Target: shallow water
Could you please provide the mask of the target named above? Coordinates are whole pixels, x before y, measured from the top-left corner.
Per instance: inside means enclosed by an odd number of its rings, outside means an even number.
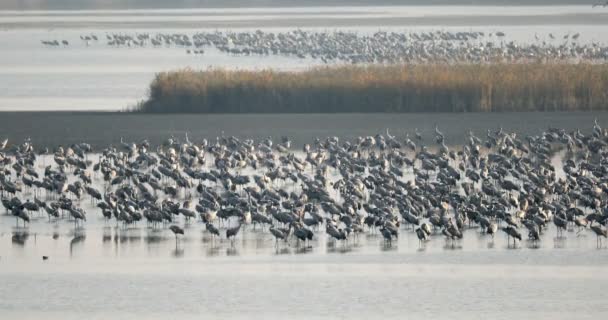
[[[234,241],[211,238],[200,221],[177,221],[186,231],[178,242],[167,228],[152,229],[144,221],[128,228],[105,220],[86,196],[79,204],[87,211],[87,221],[79,227],[66,220],[50,221],[41,213],[26,227],[16,227],[14,217],[0,214],[0,313],[9,318],[35,319],[43,316],[48,319],[109,318],[198,318],[245,319],[253,314],[267,319],[292,318],[304,319],[329,318],[365,319],[380,316],[392,319],[428,317],[450,319],[533,317],[543,319],[589,319],[601,316],[608,311],[603,294],[608,278],[604,271],[608,258],[608,246],[598,248],[595,236],[589,231],[569,230],[559,237],[552,223],[537,244],[526,241],[509,244],[502,231],[494,238],[480,234],[478,227],[465,228],[463,240],[448,243],[439,231],[421,245],[410,227],[402,226],[399,237],[392,245],[385,244],[380,235],[368,232],[341,244],[330,240],[323,230],[315,232],[315,238],[309,243],[276,243],[268,232],[246,226]],[[561,152],[553,161],[559,175],[563,174],[560,169]],[[40,160],[39,170],[52,161],[48,156]],[[95,177],[94,183],[100,189],[101,177]],[[585,305],[585,312],[581,314],[580,305]],[[285,189],[295,188],[287,183]]]
[[[179,318],[247,319],[253,316],[274,319],[290,318],[305,319],[347,318],[360,319],[381,317],[390,319],[415,318],[467,319],[476,318],[511,319],[515,317],[547,319],[589,319],[604,315],[606,309],[601,288],[608,283],[600,268],[570,267],[546,267],[532,268],[500,265],[477,268],[473,266],[412,266],[402,263],[378,265],[343,263],[326,267],[299,261],[296,267],[275,262],[271,264],[254,264],[242,262],[210,264],[206,261],[183,261],[153,265],[158,272],[129,272],[125,273],[97,272],[74,273],[65,271],[63,265],[39,265],[48,270],[38,274],[0,274],[3,285],[0,291],[5,298],[0,302],[0,308],[4,316],[24,318],[71,319],[144,318],[148,319]],[[508,275],[531,272],[535,276],[513,277]],[[140,265],[118,265],[125,269],[139,269]],[[589,311],[580,312],[581,304]]]
[[[495,276],[470,278],[453,268],[429,269],[423,266],[415,268],[416,274],[389,273],[386,269],[372,266],[354,267],[346,263],[315,274],[308,269],[298,270],[264,266],[269,271],[251,275],[241,272],[250,266],[242,263],[238,268],[222,266],[223,272],[216,274],[192,274],[181,266],[163,265],[163,274],[113,274],[103,273],[71,274],[60,271],[39,275],[0,277],[3,282],[2,293],[9,298],[3,300],[0,305],[12,305],[2,314],[12,318],[31,319],[43,317],[49,319],[106,319],[110,317],[119,319],[142,318],[150,319],[175,318],[249,319],[253,316],[268,319],[282,319],[286,317],[300,319],[366,319],[380,316],[391,319],[414,318],[468,319],[475,318],[511,319],[515,317],[547,319],[590,319],[605,314],[605,301],[601,297],[601,291],[592,289],[606,284],[606,279],[574,276],[564,279],[554,278],[555,274],[572,273],[573,268],[547,268],[532,270],[497,266],[482,270]],[[517,273],[530,271],[540,274],[534,278],[502,278],[503,273]],[[434,272],[442,274],[449,273],[462,277],[438,277]],[[202,263],[193,263],[193,268],[208,269]],[[48,292],[49,296],[33,293],[32,286],[39,292]],[[412,269],[406,265],[397,265],[398,269]],[[588,269],[583,272],[600,273],[597,269]],[[590,311],[581,312],[581,304]]]

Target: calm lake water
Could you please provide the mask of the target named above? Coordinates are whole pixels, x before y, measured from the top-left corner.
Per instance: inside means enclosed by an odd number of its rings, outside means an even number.
[[[524,240],[513,246],[501,232],[494,238],[479,233],[479,228],[465,228],[463,241],[447,242],[439,231],[421,246],[412,230],[402,225],[399,237],[391,246],[385,245],[380,234],[367,233],[343,243],[333,242],[320,230],[309,244],[277,244],[268,232],[246,226],[234,242],[211,238],[200,221],[176,221],[186,230],[178,245],[168,228],[152,229],[143,222],[127,228],[104,220],[89,199],[80,203],[88,213],[84,227],[76,227],[68,221],[49,222],[45,214],[35,215],[28,228],[17,227],[12,216],[0,214],[0,313],[7,319],[73,319],[142,318],[149,319],[180,318],[246,319],[253,315],[267,319],[315,319],[328,318],[361,319],[375,318],[452,319],[489,318],[589,319],[603,316],[608,310],[603,293],[608,282],[605,266],[608,261],[608,248],[597,248],[595,236],[589,231],[570,230],[558,238],[552,223],[537,244]],[[40,159],[40,170],[53,159]],[[559,154],[553,161],[561,174]],[[96,177],[93,183],[100,187],[101,177]],[[42,255],[51,257],[44,262]]]
[[[478,7],[474,6],[331,7],[234,9],[63,11],[0,11],[0,42],[4,44],[0,52],[0,110],[120,110],[144,98],[148,85],[156,72],[187,67],[198,69],[213,67],[259,69],[268,68],[297,70],[324,64],[320,60],[282,57],[230,56],[213,49],[206,49],[204,55],[186,55],[184,48],[113,48],[106,46],[104,41],[86,46],[79,36],[93,33],[105,40],[105,33],[133,34],[139,32],[192,34],[202,31],[226,30],[241,31],[245,30],[284,31],[300,28],[304,30],[329,31],[342,30],[363,33],[372,33],[380,30],[405,32],[438,31],[482,31],[488,33],[502,31],[507,35],[497,42],[527,43],[534,41],[546,41],[557,46],[561,44],[565,35],[580,34],[579,43],[608,43],[608,9],[592,7],[586,4],[579,6]],[[69,40],[69,47],[44,47],[40,40]]]

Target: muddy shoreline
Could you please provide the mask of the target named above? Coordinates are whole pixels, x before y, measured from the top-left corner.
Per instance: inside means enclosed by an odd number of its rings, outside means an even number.
[[[470,130],[484,138],[488,129],[495,130],[501,128],[523,135],[538,134],[550,127],[562,128],[569,131],[577,129],[587,132],[592,128],[594,118],[603,126],[608,125],[608,112],[544,112],[470,113],[344,114],[166,114],[160,115],[105,112],[1,112],[0,117],[0,139],[9,138],[9,144],[31,138],[36,147],[52,149],[56,146],[82,142],[88,142],[96,149],[119,144],[121,137],[128,141],[140,141],[147,138],[152,145],[158,145],[173,135],[182,139],[187,131],[192,141],[199,141],[204,138],[214,140],[218,135],[232,135],[243,138],[261,139],[269,136],[276,138],[285,135],[293,139],[293,146],[298,149],[305,143],[310,143],[317,137],[337,136],[346,139],[386,132],[387,127],[391,134],[404,137],[407,132],[413,137],[414,129],[418,128],[430,145],[436,123],[446,137],[446,143],[453,145],[461,144]]]

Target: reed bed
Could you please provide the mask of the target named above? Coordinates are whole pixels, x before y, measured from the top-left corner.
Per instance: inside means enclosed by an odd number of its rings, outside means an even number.
[[[254,71],[214,69],[199,71],[188,69],[159,73],[151,83],[148,98],[130,110],[135,112],[154,113],[334,113],[355,112],[359,113],[382,112],[496,112],[519,111],[575,111],[608,110],[608,64],[542,64],[443,65],[340,66],[316,68],[304,71],[276,71],[270,70]]]

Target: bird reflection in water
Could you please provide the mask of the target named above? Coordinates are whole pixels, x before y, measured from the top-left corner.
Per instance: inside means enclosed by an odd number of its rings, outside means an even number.
[[[11,240],[13,244],[16,244],[20,246],[24,246],[29,237],[29,233],[26,231],[22,231],[17,231],[13,232]]]
[[[463,248],[462,244],[461,242],[449,241],[445,243],[445,244],[443,247],[444,250],[462,250]]]
[[[535,240],[527,240],[526,243],[526,247],[529,249],[539,249],[540,247],[540,242]]]
[[[352,247],[349,245],[343,242],[340,244],[333,241],[329,241],[328,243],[327,241],[327,252],[330,253],[347,253],[352,251]]]
[[[220,247],[218,246],[215,246],[207,248],[206,253],[207,256],[210,257],[214,257],[219,255],[220,251]]]
[[[184,249],[179,247],[176,247],[172,252],[172,256],[175,258],[180,258],[184,256]]]
[[[74,248],[78,248],[78,246],[82,245],[86,238],[85,228],[81,227],[76,228],[78,229],[74,229],[73,233],[73,237],[71,241],[70,242],[69,250],[70,254],[70,257],[73,257],[74,249]]]
[[[489,249],[493,249],[495,246],[494,240],[493,239],[487,243],[487,248]]]
[[[380,250],[384,252],[397,251],[397,247],[398,248],[396,244],[388,243],[383,242],[380,246]]]
[[[300,247],[297,247],[295,251],[296,254],[303,254],[312,253],[313,251],[313,246],[304,246]]]
[[[112,238],[112,236],[111,227],[104,227],[103,229],[102,238],[102,242],[104,243],[111,242]]]
[[[226,251],[226,255],[229,256],[239,256],[239,253],[237,249],[232,244],[232,246],[227,248]]]
[[[202,243],[207,244],[213,245],[215,242],[213,237],[209,236],[203,235],[202,240],[201,238]]]
[[[148,245],[152,244],[156,244],[160,243],[163,239],[162,233],[160,230],[154,229],[150,229],[152,230],[148,230],[148,231],[144,239],[144,240]]]
[[[554,242],[554,248],[558,249],[562,249],[566,248],[566,238],[562,236],[558,236],[560,237],[555,237],[553,238]]]
[[[288,247],[284,247],[282,248],[276,247],[275,254],[278,255],[286,255],[291,254],[291,249]]]

